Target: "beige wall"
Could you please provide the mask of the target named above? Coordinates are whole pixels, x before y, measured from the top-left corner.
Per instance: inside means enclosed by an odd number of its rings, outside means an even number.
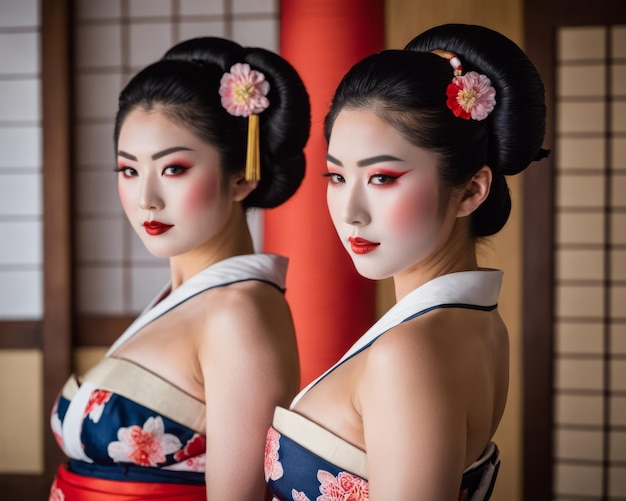
[[[507,226],[497,235],[483,244],[479,251],[479,261],[481,265],[503,269],[505,273],[502,294],[500,298],[500,311],[509,329],[511,344],[511,377],[509,395],[506,411],[495,438],[501,450],[502,462],[498,480],[492,499],[496,501],[521,501],[522,416],[521,411],[521,301],[522,297],[521,282],[521,182],[519,177],[508,179],[513,202],[513,210]],[[522,14],[522,0],[386,0],[386,44],[388,48],[401,48],[417,34],[435,25],[446,23],[480,24],[501,32],[522,46],[523,19]],[[379,307],[383,308],[391,302],[389,282],[380,286]]]
[[[38,474],[43,471],[43,430],[41,424],[43,394],[42,393],[42,356],[38,350],[0,350],[0,410],[0,473],[19,473]]]

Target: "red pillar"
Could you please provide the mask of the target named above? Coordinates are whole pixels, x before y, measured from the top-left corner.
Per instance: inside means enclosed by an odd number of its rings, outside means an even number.
[[[299,345],[303,385],[308,383],[335,362],[356,339],[373,323],[375,315],[375,283],[359,276],[333,229],[326,205],[326,179],[321,176],[326,170],[326,144],[323,134],[323,121],[334,91],[341,78],[354,63],[366,56],[384,49],[384,0],[281,0],[281,29],[280,52],[298,70],[310,94],[312,110],[312,125],[311,136],[306,149],[307,171],[303,184],[293,198],[281,207],[265,213],[265,250],[289,256],[290,264],[287,279],[287,297],[292,309]]]

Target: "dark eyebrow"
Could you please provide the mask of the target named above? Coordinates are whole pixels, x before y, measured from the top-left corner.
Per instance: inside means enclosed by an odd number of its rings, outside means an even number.
[[[326,158],[328,162],[332,163],[339,166],[343,166],[342,162],[332,156],[333,155],[327,154]]]
[[[152,160],[156,160],[162,157],[175,152],[180,151],[193,151],[189,148],[180,146],[178,147],[174,147],[166,149],[156,153],[151,156]]]
[[[357,161],[357,167],[363,167],[371,165],[378,163],[390,161],[403,161],[396,157],[389,155],[380,155],[376,156]]]
[[[191,148],[184,147],[180,146],[181,147],[174,147],[166,149],[156,153],[151,156],[152,160],[157,160],[169,154],[179,151],[192,151]],[[120,150],[117,155],[126,158],[133,161],[137,161],[137,157],[135,156]]]
[[[357,161],[357,167],[364,167],[372,165],[377,163],[391,161],[397,161],[401,162],[404,161],[400,159],[391,155],[380,155],[376,156]],[[331,155],[327,153],[327,161],[336,165],[343,167],[342,162],[335,158]]]
[[[130,154],[120,150],[119,152],[118,150],[118,156],[128,159],[132,161],[137,161],[137,158],[134,156]]]

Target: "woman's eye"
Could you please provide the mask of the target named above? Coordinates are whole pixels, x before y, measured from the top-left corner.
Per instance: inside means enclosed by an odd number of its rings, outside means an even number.
[[[386,174],[376,174],[371,176],[369,182],[370,184],[379,185],[384,185],[393,183],[397,178],[398,180],[398,176],[394,176]]]
[[[163,174],[170,176],[173,176],[181,174],[185,172],[190,168],[185,166],[174,164],[166,166],[163,170]]]
[[[344,177],[339,174],[331,172],[327,173],[326,172],[323,176],[329,179],[329,184],[336,184],[345,183],[345,181]]]
[[[121,166],[117,168],[116,167],[115,172],[121,173],[124,177],[133,177],[138,175],[137,170],[131,167],[125,166]]]

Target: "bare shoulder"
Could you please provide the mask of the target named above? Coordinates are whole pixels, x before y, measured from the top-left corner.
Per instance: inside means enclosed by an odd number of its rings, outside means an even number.
[[[421,470],[421,478],[425,483],[440,478],[442,482],[458,475],[479,456],[499,420],[506,397],[506,348],[499,354],[499,345],[507,346],[506,330],[496,310],[491,312],[458,308],[436,310],[401,324],[386,332],[364,354],[362,377],[357,388],[355,402],[363,418],[365,440],[372,469],[388,475],[395,475],[386,464],[403,453],[407,464],[415,464],[423,459],[423,450],[429,451],[429,463]],[[400,444],[397,450],[391,451],[389,443]],[[403,448],[401,444],[412,444],[410,449]],[[496,388],[496,381],[502,381],[500,389]],[[387,430],[380,439],[380,430]]]
[[[411,367],[419,366],[418,362],[427,362],[433,357],[439,360],[445,359],[451,356],[450,346],[454,344],[452,338],[456,337],[454,327],[455,323],[444,310],[439,310],[400,324],[391,329],[382,335],[373,344],[368,351],[368,364],[375,368],[379,364],[402,367],[405,362]]]
[[[244,336],[275,335],[280,336],[285,330],[288,335],[293,333],[292,319],[289,307],[282,291],[270,284],[255,280],[251,280],[213,289],[201,299],[204,309],[205,328],[210,332],[228,332],[235,336]]]
[[[260,280],[247,280],[211,289],[212,297],[207,296],[207,300],[213,302],[215,297],[218,297],[223,306],[234,307],[259,304],[285,303],[283,291],[274,285]]]
[[[384,334],[369,348],[364,366],[366,377],[379,380],[383,377],[390,384],[412,382],[419,385],[425,383],[427,388],[462,389],[473,380],[475,369],[488,355],[494,344],[503,343],[508,347],[508,340],[505,327],[497,313],[458,309],[440,309],[398,325]]]
[[[202,304],[206,309],[203,326],[199,334],[197,355],[205,383],[207,402],[214,390],[213,383],[218,382],[222,389],[232,386],[232,390],[250,396],[248,391],[240,389],[245,386],[249,391],[256,387],[256,399],[270,394],[270,401],[284,405],[296,393],[299,383],[299,364],[295,331],[289,307],[282,292],[270,284],[257,281],[246,281],[211,290],[202,300]],[[225,384],[224,373],[229,373],[229,384]],[[232,370],[237,367],[237,376],[233,377]]]

